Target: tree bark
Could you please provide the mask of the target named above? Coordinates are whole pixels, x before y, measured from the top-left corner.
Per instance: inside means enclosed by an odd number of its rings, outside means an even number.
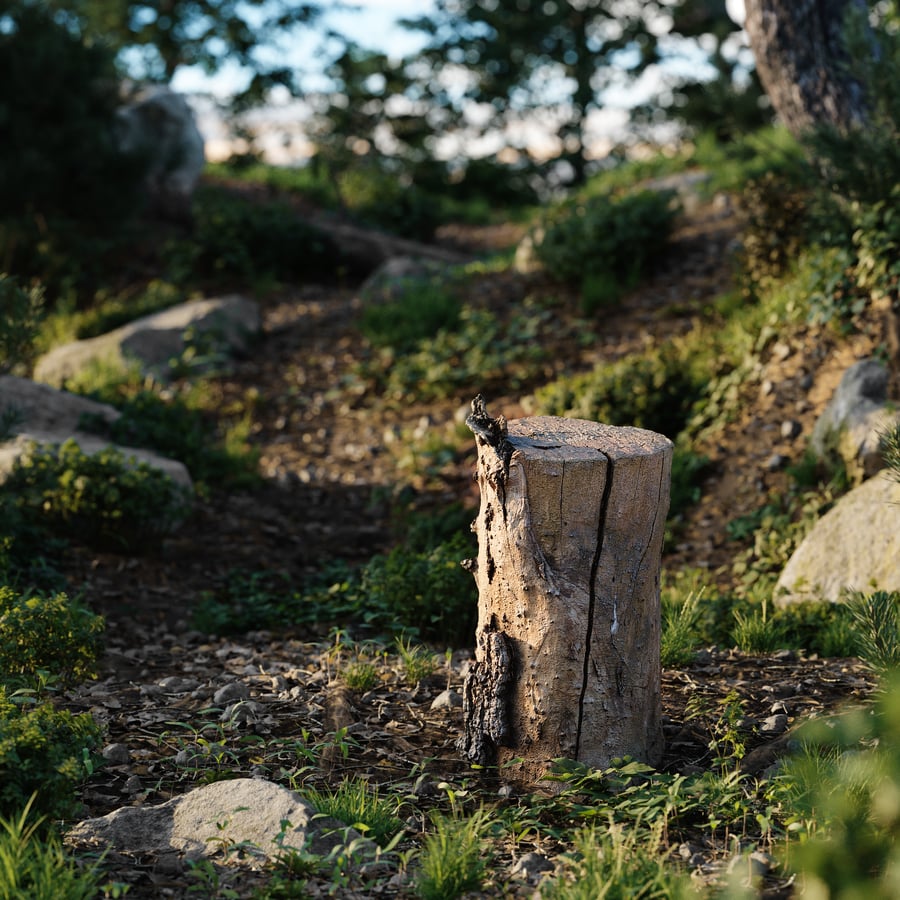
[[[654,765],[662,753],[659,638],[660,634],[659,581],[661,550],[668,507],[672,444],[667,438],[649,431],[553,417],[535,417],[509,422],[488,419],[478,397],[468,422],[476,434],[481,505],[476,524],[479,542],[478,562],[471,561],[480,594],[475,658],[464,688],[464,731],[458,746],[472,762],[503,767],[504,775],[535,783],[545,774],[552,758],[571,758],[601,769],[613,758],[628,755]]]
[[[855,7],[867,15],[867,4],[862,0],[745,0],[746,17],[744,25],[750,40],[760,80],[781,120],[796,137],[819,125],[829,125],[845,130],[865,122],[865,100],[863,88],[846,69],[848,58],[843,37],[846,13]]]

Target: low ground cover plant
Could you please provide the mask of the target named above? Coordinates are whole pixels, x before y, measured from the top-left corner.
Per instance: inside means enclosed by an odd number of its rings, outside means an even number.
[[[57,900],[90,900],[98,896],[101,880],[98,863],[86,865],[71,858],[65,851],[58,836],[51,832],[47,834],[45,820],[36,814],[33,801],[31,797],[20,810],[8,816],[0,817],[0,896],[7,898],[53,898]]]
[[[57,709],[47,700],[30,701],[28,696],[9,694],[0,684],[0,817],[16,816],[30,804],[34,812],[54,818],[61,818],[71,815],[77,807],[76,790],[93,770],[94,756],[101,744],[101,731],[89,714],[73,715],[67,711]]]
[[[46,530],[100,547],[140,551],[156,544],[186,513],[188,505],[183,489],[176,486],[168,476],[144,463],[131,464],[118,449],[110,447],[94,455],[86,455],[74,440],[70,439],[57,447],[34,445],[17,462],[5,484],[22,515]]]
[[[613,304],[624,291],[635,286],[652,262],[664,249],[677,213],[674,193],[665,191],[641,191],[612,197],[593,196],[586,200],[565,204],[548,216],[535,234],[535,253],[550,275],[556,279],[580,285],[584,310],[589,313]]]
[[[259,284],[300,279],[333,279],[346,265],[333,241],[322,231],[304,222],[298,212],[285,203],[258,203],[213,185],[198,190],[194,202],[194,225],[190,236],[180,235],[165,246],[161,252],[169,280],[183,287]]]
[[[90,611],[79,601],[62,593],[50,595],[39,593],[21,594],[8,586],[0,586],[0,677],[4,683],[33,683],[43,673],[52,673],[53,679],[65,685],[94,675],[96,662],[102,646],[103,619]]]
[[[121,416],[111,424],[101,417],[82,417],[81,426],[120,445],[152,449],[167,457],[181,461],[188,469],[197,488],[202,492],[216,486],[237,489],[255,486],[258,480],[258,452],[251,447],[248,440],[254,397],[232,411],[217,405],[217,398],[206,390],[203,379],[190,381],[183,390],[163,389],[162,385],[130,373],[123,376],[110,373],[97,388],[84,383],[78,391],[120,409]]]

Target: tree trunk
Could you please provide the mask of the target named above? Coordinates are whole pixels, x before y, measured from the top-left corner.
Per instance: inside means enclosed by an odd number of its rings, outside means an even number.
[[[862,86],[845,70],[848,60],[843,37],[846,13],[852,8],[857,7],[863,16],[867,16],[867,4],[862,0],[745,0],[746,17],[744,25],[750,40],[760,80],[781,120],[796,137],[819,125],[831,125],[843,130],[862,123],[865,118],[865,101]]]
[[[478,562],[470,561],[480,592],[475,658],[464,688],[464,732],[458,746],[474,763],[503,766],[504,774],[534,783],[546,773],[551,758],[570,758],[598,768],[625,754],[655,765],[662,754],[659,639],[660,635],[659,580],[661,550],[668,507],[672,444],[667,438],[649,431],[553,417],[526,418],[509,423],[488,418],[478,397],[468,421],[476,436],[481,504],[476,526],[479,544]]]

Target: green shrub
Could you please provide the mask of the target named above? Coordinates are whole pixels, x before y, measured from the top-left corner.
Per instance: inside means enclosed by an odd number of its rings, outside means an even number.
[[[164,456],[183,462],[198,486],[221,485],[240,487],[253,483],[257,476],[258,454],[247,447],[230,446],[217,431],[217,424],[212,415],[191,406],[179,395],[163,397],[158,390],[141,390],[129,394],[127,386],[123,385],[124,400],[115,385],[109,385],[105,391],[92,392],[95,397],[118,407],[121,416],[111,423],[100,417],[85,417],[80,424],[88,430],[99,434],[120,445],[153,449]]]
[[[27,362],[30,358],[35,338],[37,334],[40,315],[43,305],[43,292],[40,288],[23,289],[16,280],[0,272],[0,310],[4,313],[0,317],[0,375],[11,371],[15,366]]]
[[[115,111],[118,105],[118,78],[111,52],[102,41],[89,41],[42,3],[17,2],[3,5],[4,28],[0,31],[0,130],[4,135],[0,152],[0,267],[14,274],[39,277],[51,295],[56,296],[69,285],[83,286],[96,276],[96,271],[110,245],[120,241],[121,225],[139,205],[145,160],[120,154],[115,143]]]
[[[858,652],[858,637],[850,609],[846,604],[823,601],[804,601],[791,603],[775,610],[773,615],[778,624],[783,640],[783,645],[790,648],[801,649],[824,658],[856,656]]]
[[[895,479],[900,481],[900,422],[887,430],[881,437],[880,447],[885,464],[889,474]]]
[[[101,648],[101,636],[104,626],[103,618],[95,615],[62,592],[52,596],[22,595],[5,585],[0,590],[0,679],[7,683],[37,676],[39,670],[46,670],[64,683],[84,679],[94,673],[96,660]]]
[[[847,601],[857,639],[858,654],[876,673],[885,674],[900,668],[900,592],[877,591],[869,593],[854,591],[849,594]]]
[[[472,576],[461,567],[461,560],[474,554],[469,536],[459,535],[429,550],[417,551],[401,545],[385,555],[376,555],[358,573],[328,587],[307,595],[306,602],[318,607],[322,618],[361,624],[368,631],[380,636],[410,636],[455,646],[471,645],[477,618],[477,593]]]
[[[460,320],[460,303],[450,290],[434,282],[424,281],[402,284],[395,299],[367,306],[363,312],[360,325],[362,331],[372,344],[378,347],[390,347],[395,353],[405,353],[415,348],[420,341],[432,338],[441,330],[454,331]]]
[[[565,205],[550,215],[541,227],[543,232],[536,242],[535,253],[552,277],[582,286],[586,311],[591,312],[601,305],[608,305],[624,290],[634,286],[666,244],[677,212],[672,192],[641,191],[616,198],[597,197]]]
[[[75,788],[92,770],[91,754],[100,746],[102,736],[98,727],[88,714],[73,715],[66,710],[57,710],[50,702],[28,707],[20,705],[7,696],[5,688],[0,685],[0,815],[9,816],[20,812],[35,794],[34,811],[52,818],[66,817],[75,810]]]
[[[340,195],[346,208],[362,221],[381,227],[400,235],[420,240],[427,240],[432,236],[440,222],[440,204],[408,179],[397,174],[385,171],[373,165],[364,165],[344,170],[337,178]]]
[[[432,816],[432,829],[425,837],[420,858],[420,868],[416,880],[417,895],[424,900],[454,900],[469,892],[480,893],[485,878],[490,857],[486,852],[485,839],[489,822],[488,814],[482,809],[466,819],[457,814],[450,817],[435,812]]]
[[[630,355],[614,362],[598,364],[591,372],[564,377],[541,388],[535,394],[535,402],[541,414],[577,417],[613,425],[629,425],[648,429],[674,438],[684,427],[690,416],[694,405],[702,395],[709,377],[703,358],[692,353],[692,346],[684,342],[668,341],[640,353]]]
[[[843,335],[853,331],[855,318],[864,311],[869,301],[869,295],[861,289],[856,277],[854,254],[846,247],[835,247],[822,250],[814,249],[804,255],[801,277],[806,285],[807,295],[807,319],[814,324],[828,324]]]
[[[33,445],[17,462],[5,484],[24,518],[50,531],[101,548],[136,551],[157,545],[163,537],[187,512],[188,502],[184,491],[162,472],[144,463],[131,464],[119,450],[111,447],[91,456],[84,453],[75,441],[71,439],[57,447]]]
[[[835,717],[811,719],[796,735],[803,748],[785,761],[771,789],[784,827],[799,836],[784,847],[783,855],[788,871],[798,873],[808,893],[842,900],[862,897],[883,900],[896,897],[900,886],[900,731],[900,687],[894,675],[877,697],[873,708],[858,709]]]
[[[851,208],[853,230],[852,241],[856,257],[854,272],[859,288],[873,294],[881,294],[892,296],[896,305],[900,290],[900,184],[895,184],[887,197],[870,205],[854,204]]]
[[[700,592],[692,592],[683,598],[676,598],[672,592],[664,592],[661,597],[661,610],[662,622],[660,652],[662,666],[675,667],[687,664],[692,661],[699,643],[698,629]]]
[[[664,898],[668,900],[685,900],[697,896],[688,877],[669,867],[662,826],[649,829],[629,829],[614,824],[607,827],[592,826],[579,830],[574,837],[574,853],[564,859],[565,867],[561,875],[545,884],[539,895],[546,900],[630,900],[636,898]]]
[[[543,323],[550,317],[550,311],[527,309],[504,323],[490,311],[464,306],[459,313],[459,321],[453,329],[442,328],[433,337],[422,339],[411,352],[399,356],[391,350],[384,350],[360,370],[361,374],[383,385],[384,394],[391,399],[409,403],[412,398],[422,401],[441,399],[464,393],[472,395],[473,390],[489,390],[493,385],[502,384],[506,390],[522,385],[541,371],[546,354],[537,341]]]
[[[843,485],[832,483],[813,490],[795,491],[770,496],[767,502],[751,513],[733,520],[726,527],[726,534],[733,540],[750,541],[750,546],[736,554],[732,566],[732,573],[738,581],[738,592],[745,595],[769,592],[797,547],[819,518],[831,508]]]
[[[792,178],[780,173],[769,172],[746,184],[739,197],[745,219],[741,231],[741,266],[745,275],[753,286],[765,284],[768,280],[782,276],[789,270],[808,241],[807,193]]]
[[[8,818],[0,818],[0,897],[10,900],[25,898],[32,900],[92,900],[99,895],[99,862],[86,866],[79,864],[66,853],[57,834],[44,828],[45,820],[32,814],[32,803],[30,799],[25,807]]]
[[[673,520],[678,519],[686,510],[701,500],[701,481],[710,469],[710,458],[696,452],[676,441],[673,454],[671,477],[669,518]]]
[[[280,281],[304,281],[334,278],[342,264],[338,250],[326,234],[304,222],[299,213],[287,204],[255,202],[219,189],[207,187],[197,191],[194,203],[194,226],[190,236],[174,239],[163,250],[163,260],[168,268],[170,280],[183,287],[208,281],[215,284],[237,282],[245,284],[260,279],[274,279]]]
[[[380,795],[377,785],[372,787],[364,778],[345,779],[336,789],[321,790],[309,789],[304,792],[304,796],[318,811],[360,831],[381,846],[386,846],[404,825],[397,816],[398,799],[391,800]]]

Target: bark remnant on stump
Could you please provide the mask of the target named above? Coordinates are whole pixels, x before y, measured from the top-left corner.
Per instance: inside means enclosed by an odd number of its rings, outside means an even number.
[[[489,418],[480,395],[467,422],[476,435],[481,503],[476,525],[479,547],[477,562],[472,564],[480,595],[475,659],[464,687],[464,731],[458,746],[474,763],[505,766],[505,774],[536,783],[556,757],[572,758],[599,769],[618,756],[629,755],[654,765],[662,754],[659,641],[660,634],[659,579],[661,552],[669,500],[672,445],[667,438],[649,431],[553,417],[532,417],[509,422]]]

